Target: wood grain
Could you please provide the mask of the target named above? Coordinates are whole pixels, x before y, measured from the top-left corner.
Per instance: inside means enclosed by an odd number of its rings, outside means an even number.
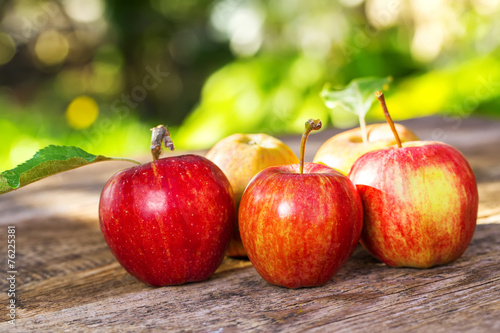
[[[18,294],[17,325],[13,327],[7,323],[6,306],[8,301],[6,292],[0,293],[0,331],[32,331],[43,332],[66,331],[203,331],[285,331],[289,332],[318,331],[407,331],[424,332],[479,331],[488,332],[500,330],[500,158],[498,153],[500,123],[467,118],[458,129],[445,131],[449,141],[463,151],[476,173],[480,195],[479,223],[471,244],[463,256],[453,263],[425,270],[390,268],[378,262],[359,246],[349,261],[329,283],[323,287],[292,290],[272,286],[262,280],[249,261],[226,258],[220,268],[208,281],[173,287],[151,288],[128,275],[115,260],[106,245],[98,227],[97,208],[99,194],[105,182],[115,172],[129,164],[112,162],[91,166],[53,177],[0,197],[0,230],[6,230],[6,225],[16,225],[16,261],[18,268],[16,286]],[[448,124],[437,118],[424,118],[408,124],[422,137],[432,136],[432,126],[445,129]],[[325,131],[309,138],[308,154],[310,158],[321,143],[335,131]],[[294,150],[298,145],[298,137],[284,138]],[[6,244],[4,236],[0,246],[2,261],[6,256]],[[476,143],[461,139],[463,135],[474,137],[474,132],[479,137]],[[0,284],[2,290],[8,289],[6,279],[2,278]]]

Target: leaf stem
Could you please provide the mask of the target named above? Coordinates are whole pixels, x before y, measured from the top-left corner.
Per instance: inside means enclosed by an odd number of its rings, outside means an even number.
[[[361,136],[362,136],[363,143],[367,143],[368,141],[368,136],[366,128],[366,123],[364,114],[363,116],[359,115],[359,120],[361,132]]]
[[[143,164],[142,163],[138,161],[132,159],[126,158],[113,157],[109,159],[112,159],[110,160],[117,161],[122,161],[135,163],[139,165]]]
[[[309,135],[312,130],[318,130],[322,127],[322,123],[319,119],[313,120],[314,119],[309,119],[305,124],[305,129],[302,136],[300,148],[299,172],[298,173],[303,174],[304,165],[305,149],[307,139]]]
[[[162,142],[164,142],[165,147],[169,148],[172,152],[175,148],[169,132],[167,128],[163,125],[158,125],[157,127],[151,128],[152,133],[151,144],[150,148],[152,153],[153,161],[158,160],[161,154],[162,150]]]
[[[396,140],[397,144],[399,148],[402,148],[401,140],[389,113],[388,109],[387,108],[384,95],[382,91],[377,91],[375,94],[377,99],[379,102],[384,112],[384,113],[386,120],[390,126]]]

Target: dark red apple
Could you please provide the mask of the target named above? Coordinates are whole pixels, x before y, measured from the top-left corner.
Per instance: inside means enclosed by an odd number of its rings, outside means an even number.
[[[202,156],[192,155],[183,155],[155,160],[149,163],[127,169],[116,174],[108,181],[102,192],[99,207],[100,226],[106,241],[114,256],[127,271],[139,280],[154,286],[176,285],[190,282],[206,280],[213,274],[220,264],[230,240],[236,217],[235,205],[231,186],[226,176],[215,164]]]
[[[475,229],[478,209],[478,195],[476,181],[472,170],[464,156],[456,149],[444,143],[423,141],[400,143],[385,105],[382,92],[378,92],[376,97],[380,100],[388,121],[394,131],[398,146],[368,153],[359,158],[354,164],[349,175],[361,196],[364,208],[364,226],[360,243],[374,256],[388,265],[396,267],[406,267],[425,268],[450,262],[460,257],[469,245]]]
[[[300,164],[277,166],[265,169],[256,175],[245,190],[239,206],[239,225],[242,241],[250,260],[259,274],[271,284],[292,288],[319,286],[328,282],[350,257],[358,243],[362,227],[362,206],[360,198],[354,186],[348,178],[335,170],[324,165],[312,163],[303,164],[305,142],[310,129],[302,138]],[[320,127],[322,123],[309,121],[306,125],[316,129]]]

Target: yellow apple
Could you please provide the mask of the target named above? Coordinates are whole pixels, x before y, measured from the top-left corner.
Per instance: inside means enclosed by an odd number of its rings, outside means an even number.
[[[295,164],[299,162],[297,157],[293,151],[283,142],[267,134],[260,133],[258,134],[234,134],[223,139],[214,145],[206,155],[206,157],[215,163],[227,176],[232,186],[237,208],[246,187],[255,174],[268,167],[287,164]],[[233,257],[247,257],[246,252],[242,244],[238,227],[238,223],[236,223],[236,227],[234,232],[226,254]]]
[[[347,175],[355,161],[360,157],[366,153],[376,150],[392,146],[396,144],[393,132],[387,123],[375,124],[367,125],[366,129],[368,137],[368,142],[364,143],[362,139],[361,129],[359,127],[343,132],[332,137],[325,142],[318,150],[314,158],[313,162],[318,163],[322,163],[338,170],[344,174]],[[413,141],[420,140],[412,131],[400,124],[395,124],[398,133],[402,142]]]

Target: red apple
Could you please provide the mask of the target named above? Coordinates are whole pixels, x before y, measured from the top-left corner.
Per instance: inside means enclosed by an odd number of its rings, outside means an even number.
[[[478,195],[475,177],[467,161],[457,149],[443,143],[437,142],[416,141],[400,144],[396,147],[379,150],[365,154],[354,163],[349,176],[357,188],[363,202],[364,210],[364,226],[360,243],[374,256],[389,266],[425,268],[450,262],[460,257],[469,245],[475,229],[478,209]],[[382,93],[378,92],[377,97],[381,102],[389,123],[392,123],[384,102]]]
[[[236,211],[231,186],[226,176],[215,164],[202,156],[192,155],[182,155],[173,157],[158,159],[153,162],[130,168],[115,174],[106,184],[101,195],[99,207],[100,226],[106,241],[114,256],[127,271],[139,280],[154,286],[175,285],[208,279],[219,266],[229,243],[236,217]]]
[[[322,285],[329,281],[348,259],[358,243],[362,227],[362,204],[356,189],[348,178],[331,168],[320,164],[310,163],[304,164],[304,148],[309,131],[320,127],[322,122],[310,120],[306,125],[306,131],[301,144],[300,164],[278,166],[266,168],[255,176],[246,189],[241,200],[239,210],[239,225],[242,241],[250,260],[259,274],[271,284],[290,288],[309,287]]]
[[[269,135],[262,133],[256,134],[233,134],[223,139],[214,145],[205,156],[221,168],[228,178],[232,186],[234,193],[237,208],[246,187],[255,174],[264,169],[271,166],[298,163],[298,159],[293,151],[283,142]],[[226,254],[233,257],[247,257],[246,253],[241,241],[238,225],[236,222],[232,238]]]

